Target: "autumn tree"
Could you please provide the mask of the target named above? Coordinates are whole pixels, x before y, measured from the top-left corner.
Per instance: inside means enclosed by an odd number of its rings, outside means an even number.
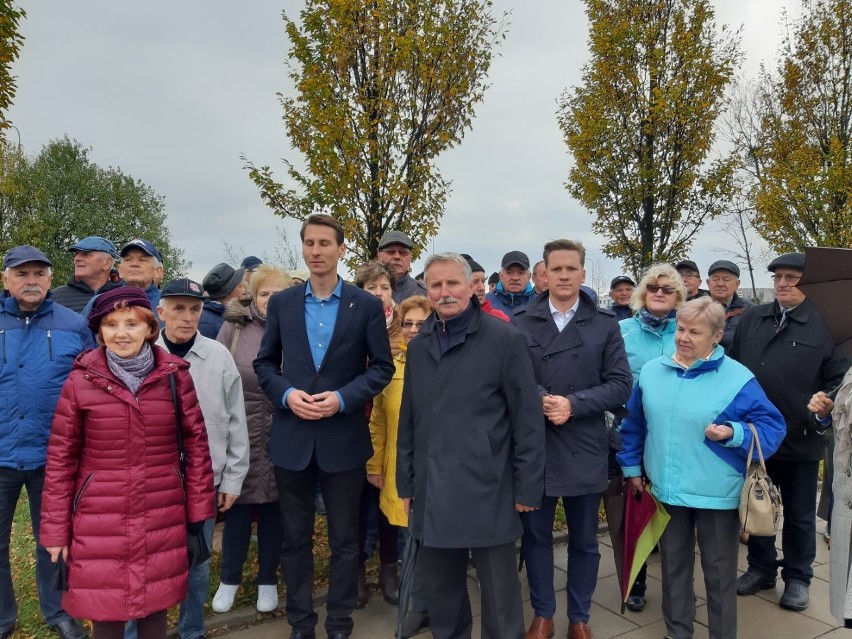
[[[637,278],[645,267],[656,261],[673,261],[687,254],[694,238],[708,220],[719,214],[730,190],[731,158],[707,160],[714,141],[714,124],[722,109],[724,92],[740,61],[739,35],[724,28],[718,33],[710,0],[585,0],[589,29],[591,60],[584,66],[582,85],[566,91],[559,100],[558,120],[575,163],[569,174],[568,191],[594,214],[593,230],[607,239],[602,250],[608,257],[620,259]]]
[[[765,69],[746,104],[751,105],[736,121],[738,158],[753,180],[748,190],[754,210],[754,226],[771,247],[780,252],[799,250],[806,246],[852,247],[852,47],[852,0],[804,0],[802,18],[789,26],[782,43],[775,73]]]
[[[350,248],[350,266],[376,256],[379,238],[389,230],[403,230],[414,240],[413,258],[438,230],[450,186],[434,165],[438,154],[458,144],[472,125],[475,105],[483,99],[494,47],[505,34],[506,16],[498,22],[492,14],[492,0],[307,0],[298,22],[283,14],[290,45],[288,69],[297,97],[279,96],[283,107],[285,127],[293,147],[304,156],[305,170],[285,159],[290,185],[277,182],[268,166],[246,165],[266,204],[278,215],[302,220],[315,211],[333,214],[343,224]]]
[[[66,137],[49,142],[34,158],[25,157],[16,146],[6,144],[2,149],[2,166],[9,168],[0,178],[0,255],[14,245],[30,244],[41,248],[51,259],[57,286],[73,274],[73,256],[66,248],[83,237],[97,235],[110,239],[119,247],[135,237],[143,237],[153,242],[162,255],[167,280],[184,274],[190,265],[184,258],[183,250],[174,245],[166,221],[164,199],[150,187],[113,167],[103,168],[89,158],[90,149]]]
[[[16,78],[11,72],[11,66],[18,58],[24,39],[19,30],[19,23],[26,15],[25,11],[19,8],[12,2],[5,0],[0,5],[0,139],[3,139],[5,131],[12,125],[6,118],[6,113],[11,105],[16,92]]]

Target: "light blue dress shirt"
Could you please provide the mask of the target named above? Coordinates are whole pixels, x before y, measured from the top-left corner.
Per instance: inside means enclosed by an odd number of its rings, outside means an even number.
[[[316,370],[320,369],[333,334],[340,303],[343,282],[338,276],[338,283],[329,297],[322,299],[314,296],[309,279],[305,284],[305,321],[307,337],[312,357]],[[283,406],[289,409],[286,403],[289,395],[295,388],[289,388],[284,394],[282,401]],[[335,391],[340,405],[340,412],[344,411],[345,407],[343,399],[339,392]]]

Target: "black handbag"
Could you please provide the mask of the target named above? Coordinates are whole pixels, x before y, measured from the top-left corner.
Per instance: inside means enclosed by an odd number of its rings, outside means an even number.
[[[187,525],[187,547],[189,564],[190,568],[197,566],[210,559],[210,549],[204,535],[203,522],[194,522]],[[174,374],[169,374],[169,382],[172,399],[174,405],[177,429],[177,436],[181,481],[185,482],[186,470],[186,454],[183,439],[181,414],[177,394],[176,383]]]

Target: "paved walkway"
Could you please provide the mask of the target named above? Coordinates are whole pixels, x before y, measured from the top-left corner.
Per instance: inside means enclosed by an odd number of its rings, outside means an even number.
[[[738,639],[851,639],[852,630],[838,628],[828,609],[828,570],[829,552],[821,534],[824,524],[819,522],[815,576],[810,589],[810,606],[805,612],[797,613],[782,609],[776,604],[784,588],[780,578],[776,590],[766,590],[754,596],[738,597]],[[608,534],[600,536],[602,556],[590,623],[597,639],[661,639],[666,635],[660,607],[661,588],[659,558],[652,554],[648,570],[648,604],[644,612],[620,614],[620,597]],[[287,639],[291,629],[282,616],[259,615],[253,610],[239,610],[212,617],[207,625],[210,629],[224,625],[232,627],[254,622],[251,626],[227,632],[229,639]],[[377,594],[373,594],[367,607],[354,613],[355,629],[351,639],[393,639],[397,608],[389,605]],[[559,593],[557,597],[556,638],[566,637],[567,629],[565,587],[566,552],[564,542],[555,547],[555,586]],[[698,603],[694,639],[708,639],[704,584],[699,558],[696,557],[695,580]],[[469,589],[474,613],[479,611],[479,599],[475,576],[472,572],[469,576]],[[746,547],[739,545],[739,570],[746,569]],[[319,638],[323,637],[324,608],[319,607],[320,620],[317,629]],[[525,575],[521,574],[522,595],[527,603],[529,595]],[[480,637],[479,618],[475,617],[473,637]],[[532,614],[529,605],[525,603],[526,625],[530,622]],[[431,637],[428,632],[417,636],[425,639]]]

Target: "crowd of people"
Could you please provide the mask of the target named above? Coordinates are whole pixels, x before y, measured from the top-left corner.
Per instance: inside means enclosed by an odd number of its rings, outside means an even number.
[[[597,537],[600,500],[615,476],[629,495],[650,491],[671,518],[660,540],[663,615],[668,639],[693,637],[695,544],[700,547],[711,639],[737,637],[737,598],[775,587],[779,570],[785,588],[778,605],[796,611],[807,609],[815,555],[818,470],[830,432],[835,436],[830,610],[842,625],[852,626],[852,588],[848,583],[852,493],[852,375],[848,357],[834,345],[824,320],[797,285],[806,267],[803,253],[782,254],[770,262],[775,300],[758,306],[739,296],[739,266],[725,259],[710,265],[704,291],[697,263],[654,264],[636,281],[626,274],[612,279],[607,309],[585,283],[584,245],[567,239],[549,241],[535,265],[522,250],[507,251],[493,276],[469,254],[432,253],[417,279],[410,274],[413,243],[405,233],[391,229],[379,241],[377,258],[358,267],[352,285],[337,275],[346,247],[343,228],[332,216],[308,216],[300,231],[305,270],[287,272],[249,255],[238,268],[217,263],[199,283],[182,277],[163,284],[162,256],[148,240],[134,239],[119,249],[107,238],[87,237],[73,244],[74,275],[54,289],[50,258],[34,246],[15,246],[4,255],[0,317],[0,639],[10,639],[18,618],[9,558],[12,519],[21,490],[26,487],[35,539],[37,592],[44,620],[63,639],[87,639],[81,619],[91,620],[93,638],[165,638],[168,608],[180,604],[177,632],[181,639],[203,638],[213,531],[217,513],[223,520],[220,580],[210,607],[218,613],[233,608],[254,528],[257,540],[257,611],[279,608],[279,570],[286,586],[285,610],[291,639],[315,639],[318,618],[313,599],[315,518],[320,504],[327,520],[330,567],[325,626],[329,639],[348,639],[353,633],[353,611],[369,601],[366,565],[369,536],[378,539],[379,590],[387,603],[404,607],[401,639],[429,630],[438,639],[470,638],[473,614],[466,587],[469,561],[475,567],[481,593],[483,637],[545,639],[554,636],[556,610],[552,530],[560,499],[568,527],[566,592],[568,639],[593,639],[591,608],[601,557]],[[748,537],[748,570],[737,578],[740,496],[749,449],[756,437],[784,502],[781,560],[772,537]],[[648,606],[645,569],[630,586],[627,608],[636,612]],[[408,592],[401,593],[399,563],[403,538],[416,558]],[[533,621],[525,627],[518,562],[528,580]]]

